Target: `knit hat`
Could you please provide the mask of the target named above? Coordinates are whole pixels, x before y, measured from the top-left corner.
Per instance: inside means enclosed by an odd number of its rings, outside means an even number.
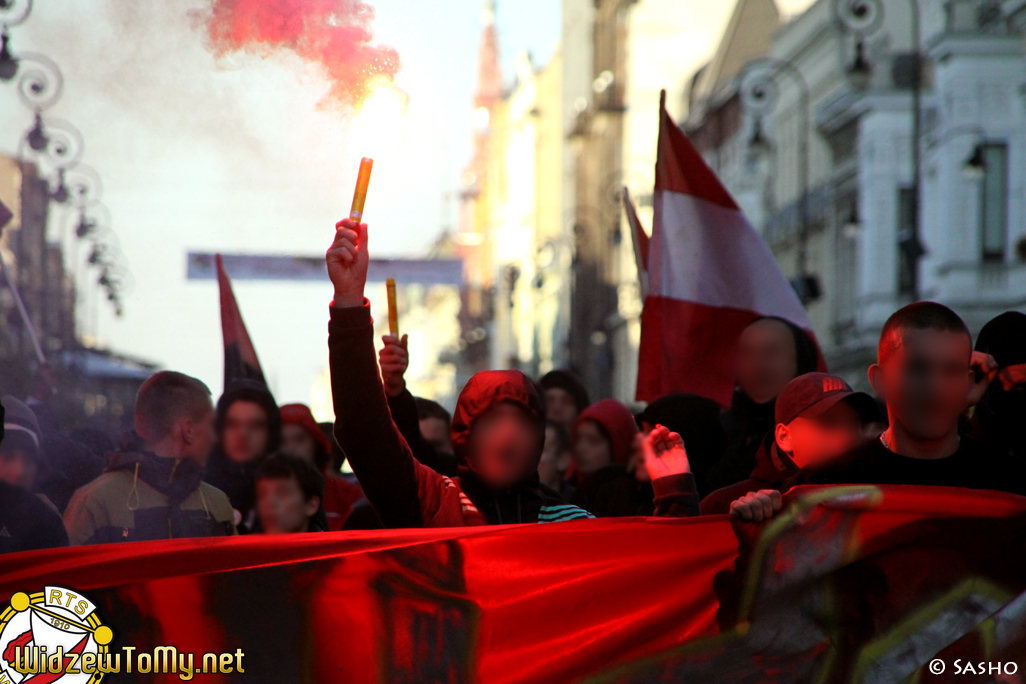
[[[634,439],[639,430],[632,413],[624,404],[612,399],[605,399],[592,405],[579,415],[574,427],[575,437],[583,422],[589,420],[596,422],[601,426],[610,439],[612,461],[617,464],[626,465],[630,457]]]
[[[4,434],[5,440],[13,442],[17,441],[20,446],[32,449],[35,454],[39,454],[40,449],[39,426],[38,421],[33,411],[23,402],[11,395],[7,395],[2,398],[2,403],[5,411],[3,421]]]
[[[320,445],[326,453],[331,453],[331,444],[315,419],[309,407],[304,404],[295,403],[280,406],[281,421],[283,425],[292,424],[302,427],[316,443]]]
[[[554,389],[560,389],[569,393],[572,397],[579,413],[590,405],[588,393],[580,379],[572,372],[564,370],[553,370],[541,377],[538,383],[543,390]]]

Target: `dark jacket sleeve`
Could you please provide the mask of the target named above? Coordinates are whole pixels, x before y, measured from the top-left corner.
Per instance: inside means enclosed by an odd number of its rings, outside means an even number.
[[[386,527],[421,527],[433,512],[425,510],[425,494],[441,485],[441,476],[419,464],[393,422],[380,378],[374,347],[373,324],[367,300],[359,307],[330,309],[329,338],[329,364],[335,417],[334,435],[347,457],[367,498]]]
[[[387,400],[393,421],[410,448],[414,457],[422,464],[443,475],[452,476],[457,475],[458,465],[454,455],[439,452],[429,443],[424,439],[420,430],[420,423],[414,397],[406,388],[396,397],[388,396]]]
[[[694,478],[691,473],[682,473],[658,478],[652,481],[654,493],[655,516],[662,517],[688,517],[701,515],[699,500]]]

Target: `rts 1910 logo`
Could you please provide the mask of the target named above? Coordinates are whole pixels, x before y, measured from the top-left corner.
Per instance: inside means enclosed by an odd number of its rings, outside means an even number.
[[[31,594],[19,592],[12,595],[9,607],[0,616],[0,684],[48,684],[59,681],[63,684],[92,684],[100,682],[105,671],[111,671],[104,658],[109,658],[109,645],[113,637],[112,630],[101,623],[94,604],[78,592],[59,586],[46,586],[44,591]]]

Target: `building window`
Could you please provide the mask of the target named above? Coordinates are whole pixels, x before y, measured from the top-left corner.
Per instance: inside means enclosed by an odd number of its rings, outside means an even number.
[[[916,189],[912,187],[899,187],[898,192],[898,214],[897,218],[898,240],[897,250],[898,262],[898,289],[900,295],[912,295],[916,292],[917,262],[915,256],[909,248],[911,244],[911,238],[916,232],[916,204],[917,196]]]
[[[981,146],[983,166],[983,175],[980,187],[980,204],[981,208],[980,225],[983,261],[1004,261],[1006,252],[1008,212],[1008,148],[1006,143],[987,143]]]

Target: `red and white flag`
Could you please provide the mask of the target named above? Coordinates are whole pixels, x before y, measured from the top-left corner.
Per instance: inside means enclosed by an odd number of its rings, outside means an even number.
[[[670,393],[689,392],[714,399],[723,406],[729,406],[735,382],[734,353],[739,334],[756,317],[767,314],[785,318],[807,331],[811,328],[806,312],[789,282],[780,271],[769,248],[747,220],[732,197],[665,110],[665,91],[660,100],[660,120],[655,175],[653,228],[648,257],[649,291],[642,314],[637,400],[650,401]]]

